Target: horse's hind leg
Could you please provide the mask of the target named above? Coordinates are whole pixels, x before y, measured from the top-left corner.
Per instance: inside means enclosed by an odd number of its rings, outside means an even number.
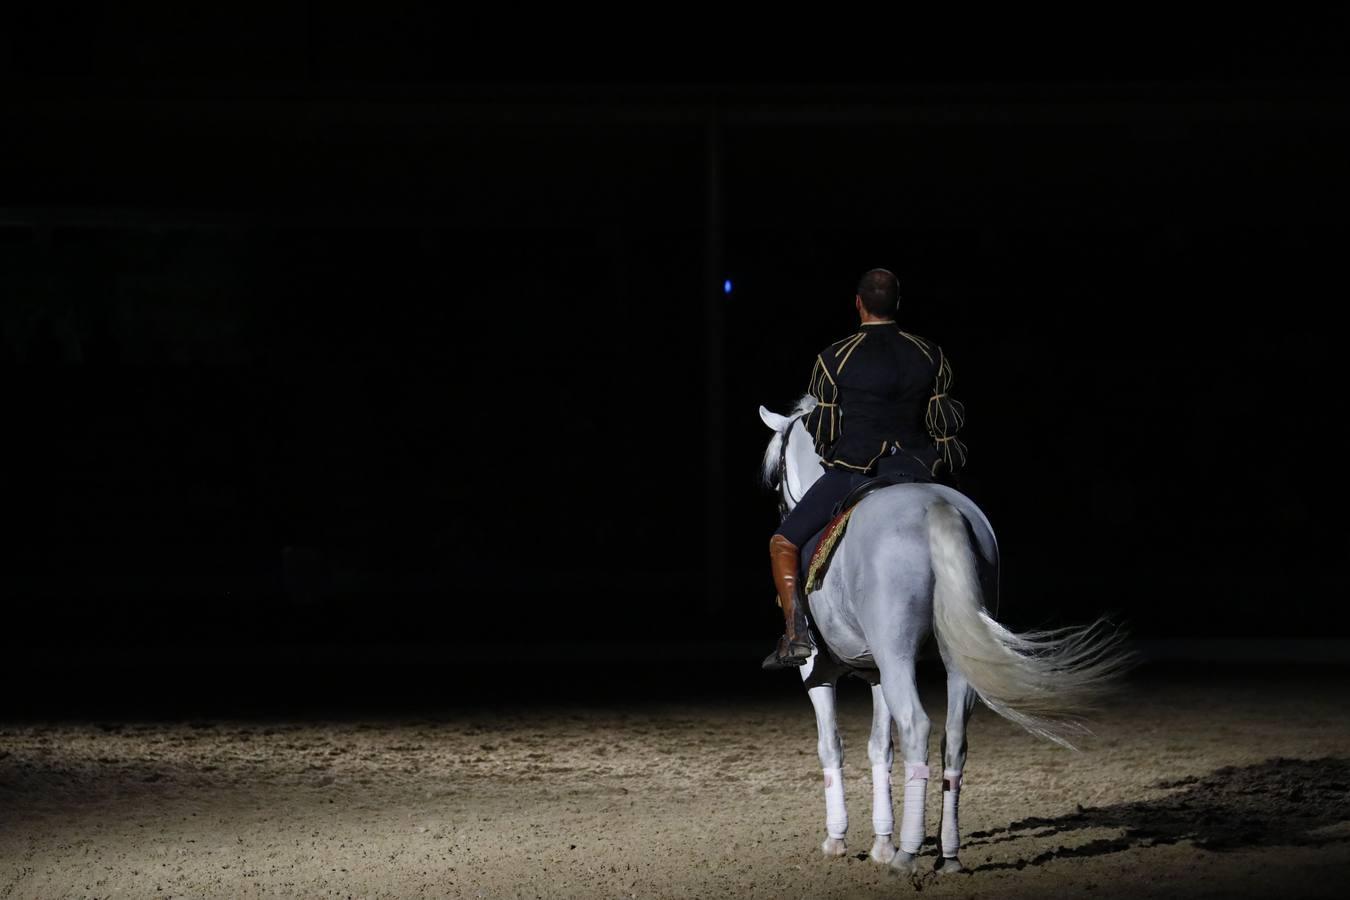
[[[915,860],[924,840],[924,803],[929,774],[927,762],[930,721],[920,703],[916,682],[913,655],[908,655],[881,669],[881,685],[885,700],[896,722],[904,761],[905,775],[899,851],[891,862],[893,868],[912,872],[916,866]]]
[[[873,704],[873,718],[868,747],[872,776],[873,798],[873,820],[874,842],[869,856],[873,861],[884,864],[888,863],[894,858],[896,851],[892,839],[894,820],[890,779],[893,756],[892,734],[894,721],[879,682],[871,685]]]
[[[835,685],[839,674],[822,665],[818,655],[813,655],[814,671],[808,669],[802,673],[816,715],[818,730],[818,748],[824,779],[827,837],[821,848],[826,856],[842,856],[846,853],[845,839],[848,823],[842,774],[843,749],[837,726],[835,707]]]
[[[939,872],[945,874],[962,871],[963,867],[957,858],[959,847],[958,803],[964,764],[967,753],[967,724],[974,705],[975,694],[964,675],[944,655],[948,678],[946,726],[942,742],[943,768],[943,808],[939,842],[942,860]]]

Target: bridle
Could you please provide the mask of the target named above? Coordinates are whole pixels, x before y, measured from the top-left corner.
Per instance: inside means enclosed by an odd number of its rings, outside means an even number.
[[[778,508],[780,519],[785,519],[790,511],[788,500],[792,501],[793,506],[800,502],[800,498],[792,498],[787,477],[787,454],[788,442],[794,425],[801,416],[799,415],[791,418],[783,432],[780,448],[778,474],[779,472],[779,490],[780,494]]]

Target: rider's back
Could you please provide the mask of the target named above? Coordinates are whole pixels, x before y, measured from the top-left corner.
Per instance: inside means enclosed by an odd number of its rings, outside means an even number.
[[[964,464],[965,449],[955,436],[962,423],[962,406],[950,397],[951,369],[939,345],[903,331],[893,322],[863,323],[855,334],[831,345],[818,355],[808,388],[819,404],[804,422],[826,467],[873,474],[880,458],[901,453],[917,461],[933,475],[945,464],[952,471]]]

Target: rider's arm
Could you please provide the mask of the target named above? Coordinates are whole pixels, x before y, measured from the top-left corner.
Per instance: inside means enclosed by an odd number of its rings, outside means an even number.
[[[804,426],[813,439],[816,452],[823,457],[827,448],[834,443],[838,436],[838,422],[837,407],[838,391],[833,378],[825,367],[822,359],[818,354],[811,375],[808,392],[818,403],[803,419]]]
[[[937,446],[941,459],[948,472],[956,472],[965,465],[967,452],[964,444],[957,438],[957,434],[964,424],[964,406],[950,395],[953,377],[949,360],[939,347],[938,351],[939,363],[926,415],[926,423],[929,434]]]

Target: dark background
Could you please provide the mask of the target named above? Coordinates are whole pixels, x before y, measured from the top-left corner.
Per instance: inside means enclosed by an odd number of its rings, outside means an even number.
[[[968,414],[966,488],[989,513],[1005,554],[1001,617],[1015,627],[1080,622],[1110,611],[1142,638],[1347,637],[1341,566],[1350,542],[1343,510],[1342,331],[1350,143],[1342,21],[1203,20],[940,23],[874,17],[853,22],[733,22],[693,10],[600,20],[384,14],[378,21],[297,5],[256,20],[181,11],[141,20],[120,12],[14,19],[0,38],[6,76],[0,100],[0,374],[5,414],[3,640],[24,658],[173,659],[310,646],[521,660],[572,649],[665,647],[666,659],[728,641],[768,651],[781,628],[763,546],[776,523],[773,498],[756,485],[766,431],[755,407],[786,411],[804,388],[814,353],[854,329],[853,283],[873,265],[900,273],[903,325],[944,345]]]

